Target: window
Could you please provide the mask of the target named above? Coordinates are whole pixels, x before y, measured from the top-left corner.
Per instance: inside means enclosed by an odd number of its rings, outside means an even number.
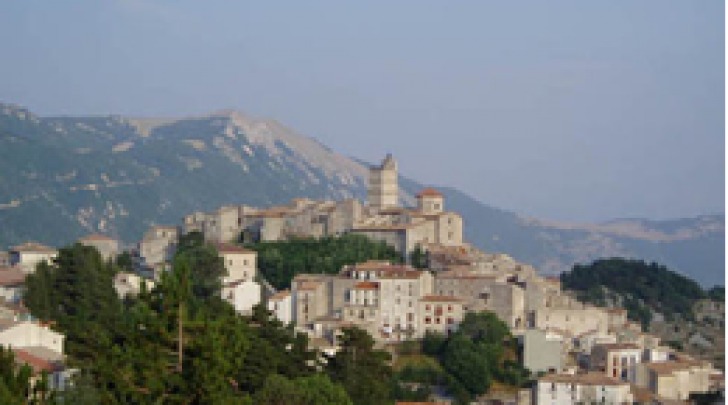
[[[452,312],[453,310],[452,305],[448,305],[447,310],[449,311],[447,312]]]
[[[247,259],[243,261],[243,263],[246,267],[248,264],[248,260]]]
[[[431,319],[430,317],[426,317],[425,319],[425,323],[427,324],[431,324]]]
[[[233,265],[233,261],[231,258],[228,262],[228,263],[231,267]]]
[[[425,308],[426,311],[430,311],[431,309],[430,305],[426,305]]]
[[[447,324],[449,325],[453,325],[454,323],[454,319],[450,317],[448,317],[447,320]]]
[[[407,316],[407,322],[410,323],[414,322],[414,314],[412,313],[408,313]]]
[[[435,317],[435,322],[436,324],[440,324],[441,322],[440,318],[438,316],[436,319]]]

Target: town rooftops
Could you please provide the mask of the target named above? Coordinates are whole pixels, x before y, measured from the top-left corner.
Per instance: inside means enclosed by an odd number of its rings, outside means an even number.
[[[643,363],[645,367],[659,375],[667,375],[671,374],[676,371],[685,370],[695,367],[700,367],[704,365],[704,363],[699,361],[693,360],[686,360],[684,361],[651,362]]]
[[[219,253],[230,254],[236,253],[243,254],[253,254],[257,253],[253,250],[247,249],[241,246],[225,243],[220,243],[215,245]]]
[[[443,197],[443,195],[438,191],[432,188],[426,188],[422,190],[416,195],[417,198],[430,197]]]
[[[278,292],[277,292],[269,298],[269,301],[281,301],[289,297],[290,297],[291,294],[289,290],[283,290]]]
[[[548,374],[539,379],[539,382],[561,383],[570,383],[582,385],[601,385],[605,386],[609,385],[613,386],[626,385],[627,383],[610,377],[604,374],[595,372],[579,374]]]
[[[455,297],[440,295],[426,295],[420,299],[420,301],[425,302],[442,302],[459,303],[463,301],[463,300]]]
[[[377,278],[386,279],[417,279],[424,273],[409,266],[401,265],[393,265],[388,262],[382,261],[369,261],[352,266],[346,266],[340,273],[341,276],[351,277],[353,271],[359,271],[366,272],[368,273],[373,272]]]
[[[17,268],[13,267],[0,267],[0,286],[11,286],[23,284],[25,280],[27,274]]]
[[[41,253],[55,253],[58,251],[55,249],[44,245],[37,242],[30,241],[23,244],[15,246],[10,249],[11,252],[20,252]]]

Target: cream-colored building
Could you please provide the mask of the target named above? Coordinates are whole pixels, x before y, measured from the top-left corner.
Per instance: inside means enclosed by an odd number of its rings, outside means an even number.
[[[332,310],[331,305],[331,288],[333,276],[325,275],[299,274],[291,281],[291,292],[293,308],[293,322],[300,327],[307,327],[318,318],[326,316],[330,314]]]
[[[42,347],[53,351],[60,354],[64,353],[64,342],[65,338],[63,334],[54,331],[46,324],[42,324],[31,321],[2,320],[0,323],[0,344],[6,347],[11,346],[15,348],[38,347]]]
[[[540,378],[534,388],[534,405],[565,405],[598,403],[607,404],[631,405],[634,399],[628,383],[611,378],[599,373],[589,373],[585,374],[548,374]]]
[[[55,249],[36,242],[26,242],[26,243],[13,247],[9,250],[10,262],[11,266],[16,266],[26,273],[31,273],[35,272],[36,266],[40,263],[45,261],[50,265],[59,252]]]
[[[223,284],[221,294],[222,298],[226,301],[229,302],[238,313],[245,315],[251,314],[254,306],[261,302],[261,285],[256,282],[248,280],[239,280]]]
[[[223,279],[223,284],[243,280],[254,280],[257,273],[257,252],[236,245],[228,244],[217,244],[218,255],[222,258],[227,274]]]
[[[6,303],[15,304],[22,300],[25,289],[25,281],[27,274],[18,268],[16,267],[4,267],[0,266],[0,298]]]
[[[400,340],[421,335],[421,315],[419,311],[419,299],[432,294],[433,276],[427,271],[419,271],[408,266],[394,265],[385,261],[370,261],[352,266],[344,266],[338,278],[358,281],[349,290],[344,292],[343,319],[359,325],[371,331],[376,340]]]
[[[119,252],[119,240],[104,235],[96,234],[91,234],[79,239],[78,242],[86,246],[90,246],[96,248],[104,260],[107,261],[115,259]]]
[[[693,360],[684,360],[680,361],[674,361],[651,363],[642,363],[637,366],[637,385],[648,389],[657,396],[670,400],[687,400],[691,393],[705,393],[710,391],[711,385],[710,376],[716,372],[708,362]]]

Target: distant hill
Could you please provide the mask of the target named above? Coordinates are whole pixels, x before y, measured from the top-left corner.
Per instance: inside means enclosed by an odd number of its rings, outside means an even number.
[[[177,224],[185,214],[198,210],[208,211],[225,204],[246,204],[257,206],[286,203],[293,197],[328,198],[365,197],[367,169],[365,164],[339,154],[313,139],[299,134],[274,120],[253,118],[236,111],[223,111],[202,116],[177,118],[139,118],[112,116],[80,117],[39,117],[24,107],[0,103],[0,246],[9,246],[30,239],[53,245],[66,244],[89,232],[101,232],[116,236],[129,243],[140,239],[145,229],[152,224]],[[705,285],[723,284],[724,248],[723,215],[659,222],[640,220],[622,220],[605,224],[570,225],[523,218],[511,212],[490,207],[455,189],[440,187],[447,198],[446,205],[464,216],[466,238],[484,250],[505,252],[548,273],[557,273],[570,268],[573,263],[590,261],[600,257],[624,256],[658,261],[691,276]],[[424,186],[410,179],[401,178],[403,204],[414,204],[413,195]]]

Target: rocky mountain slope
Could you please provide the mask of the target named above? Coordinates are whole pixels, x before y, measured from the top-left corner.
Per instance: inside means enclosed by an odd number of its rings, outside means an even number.
[[[332,151],[313,139],[301,135],[273,120],[256,119],[234,111],[225,111],[197,117],[154,119],[142,119],[113,116],[97,117],[39,117],[23,107],[0,103],[0,247],[32,239],[55,245],[65,244],[88,232],[102,232],[119,237],[126,242],[137,241],[150,224],[177,224],[184,214],[197,210],[212,210],[224,204],[241,203],[257,206],[283,203],[297,196],[317,198],[365,197],[367,170],[365,165]],[[592,225],[559,224],[524,218],[510,212],[490,207],[456,190],[444,188],[449,208],[460,212],[465,217],[467,239],[487,251],[502,251],[552,274],[567,269],[571,264],[606,256],[626,256],[658,261],[692,276],[705,285],[723,284],[724,236],[722,215],[666,222],[634,220]],[[412,195],[423,186],[409,179],[401,179],[404,203],[413,203]]]

